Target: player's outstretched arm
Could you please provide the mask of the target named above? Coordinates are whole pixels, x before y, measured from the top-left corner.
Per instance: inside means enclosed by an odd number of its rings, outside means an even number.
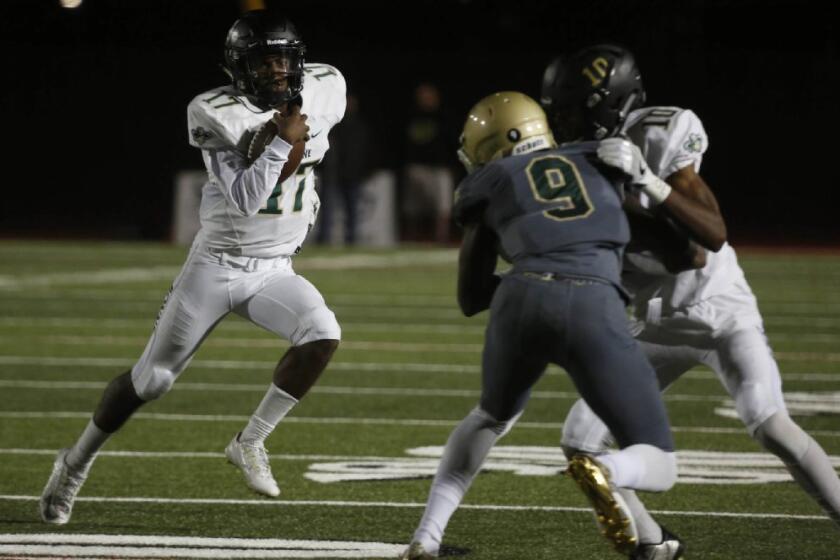
[[[499,277],[494,274],[498,257],[496,236],[492,230],[479,223],[475,223],[465,226],[464,235],[459,255],[459,270],[457,288],[457,296],[459,305],[465,316],[469,317],[489,308],[494,292],[500,281]]]

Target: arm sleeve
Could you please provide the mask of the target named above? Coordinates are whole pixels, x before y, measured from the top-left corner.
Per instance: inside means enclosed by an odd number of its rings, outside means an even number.
[[[262,154],[249,167],[243,154],[233,148],[202,150],[205,163],[211,178],[221,191],[229,204],[245,216],[255,215],[264,205],[277,184],[282,170],[292,146],[276,136],[266,147]]]

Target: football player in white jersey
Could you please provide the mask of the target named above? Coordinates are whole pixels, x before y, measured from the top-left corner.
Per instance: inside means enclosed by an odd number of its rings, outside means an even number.
[[[752,438],[781,459],[800,486],[815,499],[836,523],[840,523],[840,482],[824,450],[789,417],[783,398],[780,373],[765,335],[756,300],[745,278],[732,247],[726,241],[726,229],[714,196],[698,172],[709,141],[701,122],[692,111],[675,107],[642,107],[645,95],[633,54],[616,45],[597,45],[556,60],[544,72],[542,102],[558,131],[577,127],[571,138],[602,139],[599,159],[630,174],[639,196],[629,196],[625,208],[642,219],[679,224],[695,243],[663,245],[663,237],[648,238],[641,227],[635,244],[628,246],[622,280],[632,296],[636,336],[655,369],[663,389],[693,367],[704,364],[713,370],[736,403],[736,410]],[[682,556],[683,543],[653,520],[633,492],[621,490],[636,522],[641,544],[630,558],[649,559],[673,559]],[[576,402],[566,419],[562,443],[567,453],[603,453],[609,436],[605,426],[582,401]],[[622,141],[618,136],[630,138],[633,144]]]
[[[198,95],[188,106],[189,142],[200,149],[208,174],[200,209],[201,227],[183,267],[164,302],[148,344],[135,366],[110,382],[92,418],[74,446],[60,451],[39,505],[45,522],[61,524],[69,521],[74,500],[100,447],[141,405],[166,394],[214,326],[231,311],[291,342],[291,346],[274,369],[273,381],[246,426],[232,438],[225,451],[228,461],[240,468],[250,489],[273,498],[280,492],[269,466],[264,440],[318,379],[338,345],[342,330],[316,287],[294,272],[291,262],[315,219],[318,203],[312,171],[328,149],[328,131],[344,116],[346,83],[336,68],[321,64],[304,64],[304,44],[290,21],[267,11],[253,11],[236,21],[228,33],[225,48],[225,67],[233,84]]]

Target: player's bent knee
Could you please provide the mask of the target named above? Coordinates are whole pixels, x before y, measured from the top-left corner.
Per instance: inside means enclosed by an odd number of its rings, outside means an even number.
[[[320,339],[307,343],[307,345],[318,359],[325,362],[329,361],[341,342],[337,339]]]
[[[177,376],[174,371],[161,367],[153,367],[148,370],[132,376],[134,387],[138,397],[146,402],[158,399],[168,392],[172,387]]]
[[[477,418],[485,427],[490,429],[498,435],[498,437],[502,437],[509,432],[521,416],[524,411],[520,411],[506,419],[500,420],[480,406],[474,409],[470,414]]]
[[[678,473],[677,461],[675,452],[667,452],[663,451],[664,456],[662,464],[662,468],[661,479],[662,483],[660,488],[655,489],[654,491],[666,491],[672,488],[677,481]]]
[[[637,444],[622,450],[626,452],[631,452],[645,465],[641,478],[632,486],[636,489],[653,492],[664,492],[673,487],[677,480],[678,471],[677,467],[676,452],[668,451],[656,446],[647,444]]]
[[[341,329],[337,321],[333,312],[325,306],[314,309],[300,318],[300,326],[292,336],[290,341],[294,346],[298,346],[316,341],[325,340],[333,341],[337,344],[341,337]]]
[[[780,412],[773,415],[758,426],[753,437],[766,449],[780,458],[784,463],[797,463],[806,454],[809,447],[811,438],[786,413]]]

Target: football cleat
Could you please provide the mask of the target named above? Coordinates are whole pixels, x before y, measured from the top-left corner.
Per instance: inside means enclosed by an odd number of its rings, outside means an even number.
[[[87,476],[88,469],[74,470],[66,464],[65,459],[70,449],[66,448],[59,451],[54,463],[51,475],[48,480],[40,499],[40,513],[43,521],[53,524],[66,524],[70,519],[75,498]]]
[[[239,441],[240,434],[236,434],[226,448],[224,453],[230,463],[240,468],[244,475],[247,485],[256,492],[271,497],[276,497],[281,493],[273,476],[269,465],[267,451],[263,445],[250,445]]]
[[[407,549],[402,554],[399,558],[399,560],[431,560],[437,558],[439,555],[427,552],[421,543],[415,541],[411,543]]]
[[[637,547],[638,535],[634,521],[626,504],[611,482],[607,470],[593,458],[584,454],[579,454],[572,457],[565,472],[572,478],[587,498],[593,509],[596,522],[605,538],[610,541],[614,549],[620,553],[626,555],[633,553]]]
[[[630,557],[630,560],[677,560],[683,557],[685,546],[681,539],[660,525],[662,532],[662,540],[659,544],[640,543],[637,548]]]

